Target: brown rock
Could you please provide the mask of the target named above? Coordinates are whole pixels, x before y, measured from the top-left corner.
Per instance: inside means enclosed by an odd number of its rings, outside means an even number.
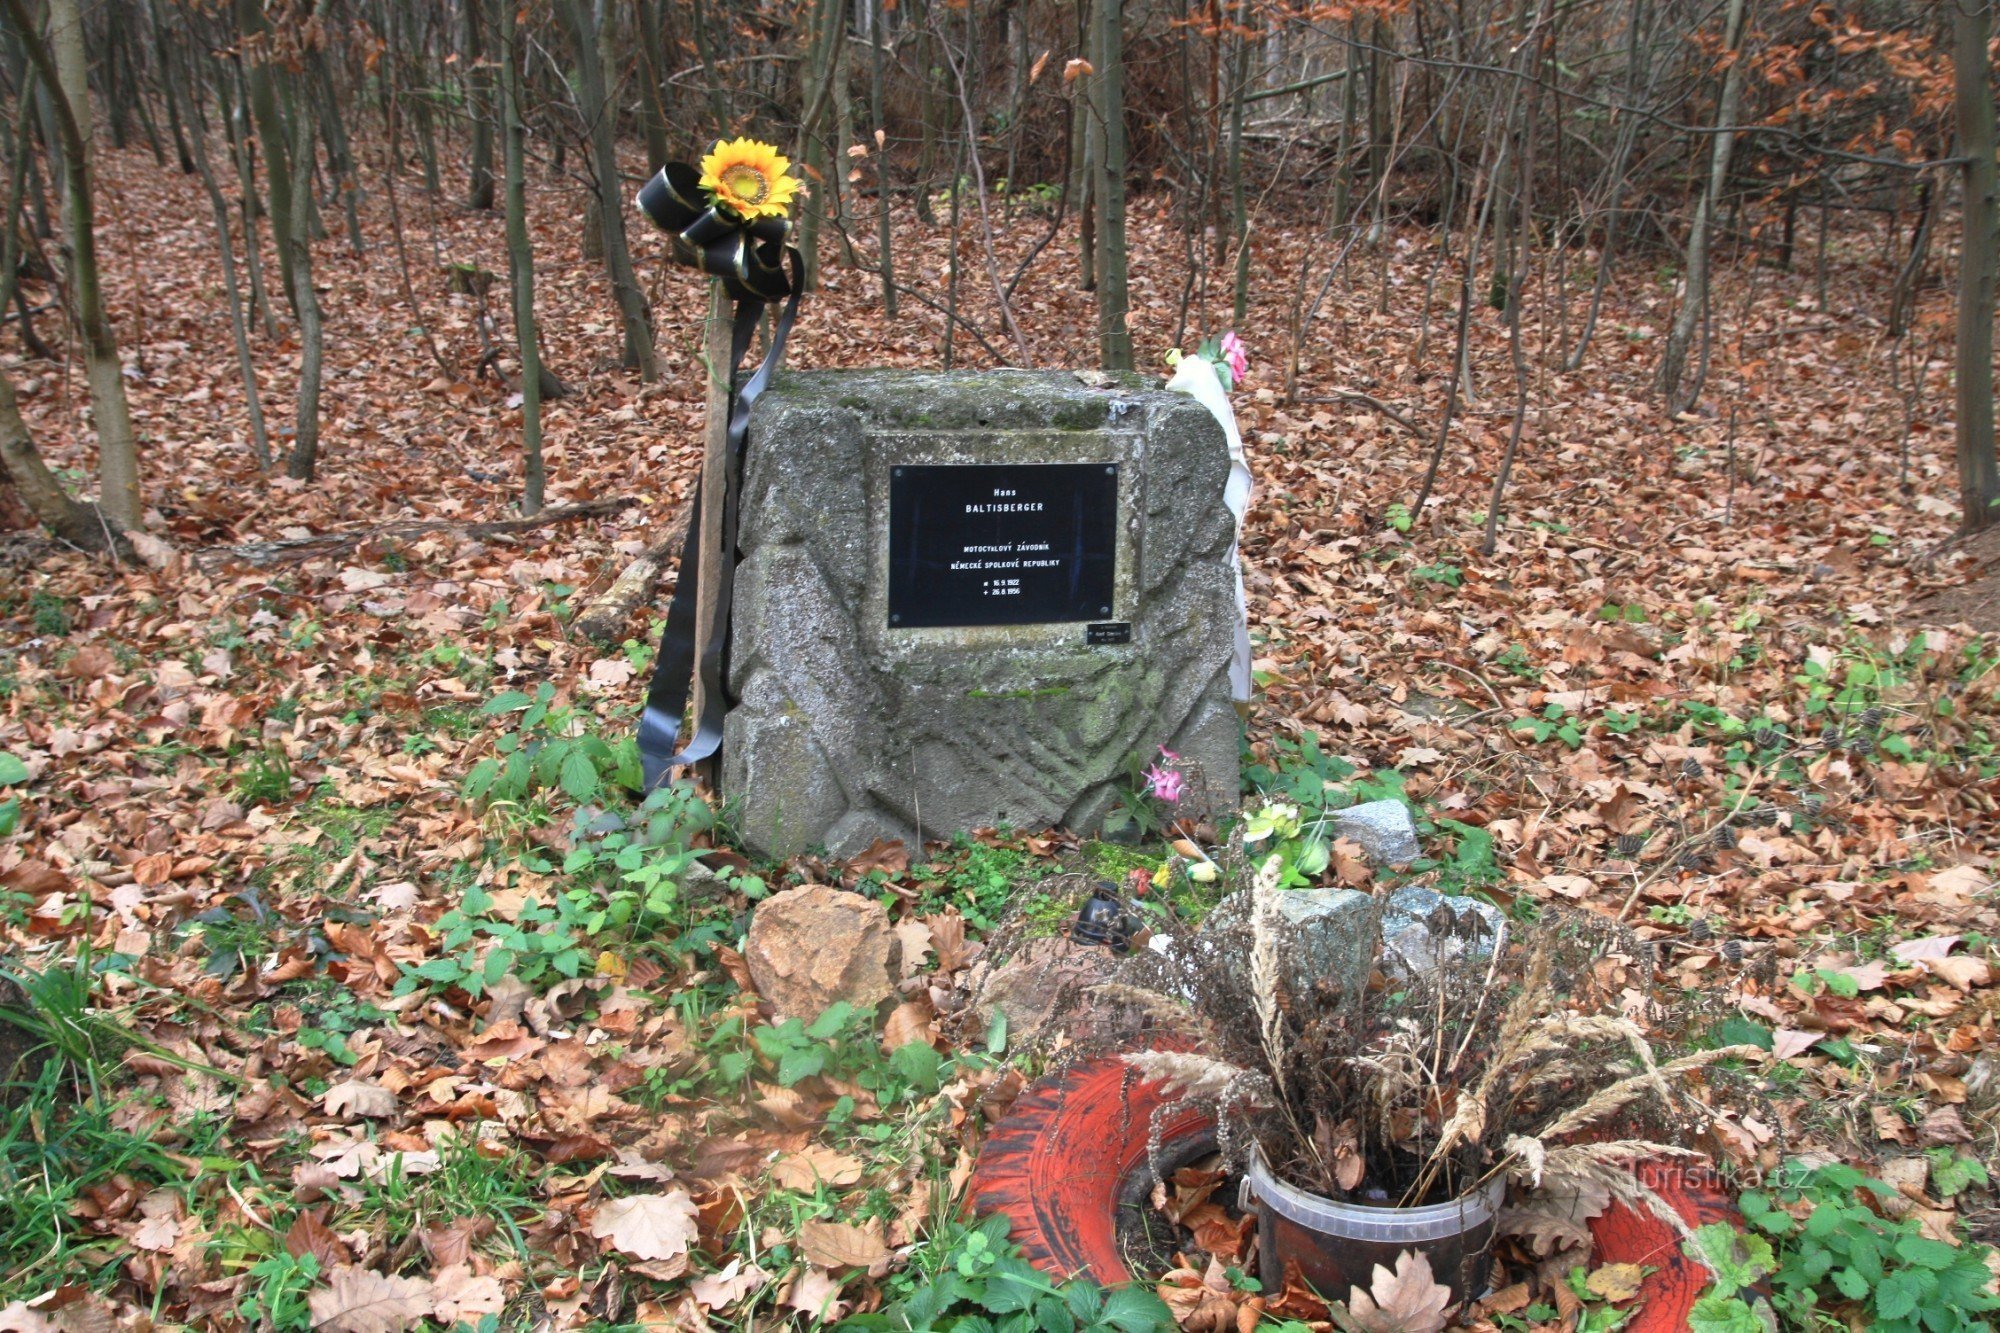
[[[1064,935],[1034,940],[977,980],[971,1009],[973,1020],[983,1031],[996,1009],[1006,1014],[1010,1044],[1035,1042],[1061,1032],[1076,1040],[1105,1040],[1138,1031],[1144,1024],[1143,1014],[1094,992],[1093,987],[1118,979],[1125,961],[1104,946],[1079,943]]]
[[[882,905],[860,895],[821,886],[810,886],[778,893],[756,907],[743,956],[757,991],[782,1016],[812,1021],[833,1004],[844,1001],[861,1010],[871,1010],[893,993],[890,968],[894,936]]]

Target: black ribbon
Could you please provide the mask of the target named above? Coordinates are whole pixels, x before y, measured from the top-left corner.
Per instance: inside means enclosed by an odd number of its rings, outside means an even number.
[[[779,364],[798,311],[803,283],[803,259],[790,242],[792,223],[787,218],[742,219],[707,202],[694,167],[671,162],[642,188],[636,200],[641,211],[672,239],[675,259],[720,279],[736,304],[728,372],[733,393],[725,444],[724,495],[709,498],[697,483],[678,573],[637,737],[646,792],[663,784],[674,770],[710,758],[721,749],[726,651],[739,520],[739,479],[751,409]],[[697,662],[695,642],[703,506],[714,501],[722,505],[719,594],[707,643]],[[763,361],[739,388],[739,371],[766,306],[784,300]],[[680,742],[681,725],[695,678],[701,680],[703,705],[684,744]]]

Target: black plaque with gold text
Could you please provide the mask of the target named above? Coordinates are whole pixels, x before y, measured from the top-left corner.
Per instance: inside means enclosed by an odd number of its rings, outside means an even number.
[[[1111,614],[1116,561],[1118,465],[1094,464],[910,465],[893,467],[890,486],[888,611],[891,627],[950,627],[1102,621]]]

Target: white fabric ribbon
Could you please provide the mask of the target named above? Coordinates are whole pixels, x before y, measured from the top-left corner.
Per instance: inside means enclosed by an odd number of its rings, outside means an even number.
[[[1223,428],[1232,462],[1222,498],[1235,519],[1235,531],[1228,557],[1236,582],[1236,604],[1235,649],[1230,671],[1232,699],[1245,704],[1252,699],[1251,662],[1246,600],[1240,560],[1240,545],[1245,514],[1254,493],[1254,482],[1246,459],[1234,411],[1212,363],[1199,355],[1187,355],[1182,358],[1164,388],[1189,395],[1206,408]]]

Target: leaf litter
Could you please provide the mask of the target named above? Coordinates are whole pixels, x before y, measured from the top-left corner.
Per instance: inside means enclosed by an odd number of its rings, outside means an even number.
[[[557,1319],[780,1306],[813,1320],[880,1302],[879,1284],[952,1209],[981,1133],[1021,1084],[1012,1071],[909,1059],[918,1095],[890,1106],[838,1064],[787,1083],[754,1051],[719,1096],[720,1033],[764,1025],[732,935],[683,952],[622,946],[399,994],[404,978],[461,950],[449,914],[477,891],[481,956],[534,937],[576,842],[561,830],[463,799],[464,778],[502,734],[482,709],[499,691],[542,688],[601,736],[628,728],[659,608],[641,610],[613,649],[574,640],[567,623],[686,503],[700,446],[700,375],[671,338],[657,387],[604,367],[617,350],[557,188],[535,185],[537,248],[558,256],[540,289],[548,352],[578,393],[547,407],[553,503],[634,497],[591,521],[477,537],[466,526],[506,514],[516,486],[518,413],[503,390],[394,356],[404,322],[389,261],[325,248],[330,332],[323,480],[308,487],[252,469],[220,295],[182,285],[130,389],[172,567],[108,569],[47,545],[14,543],[0,746],[23,818],[0,848],[8,954],[38,973],[116,955],[92,1001],[147,1044],[123,1055],[114,1129],[154,1154],[141,1174],[88,1180],[66,1206],[71,1225],[125,1265],[100,1288],[123,1310],[161,1309],[192,1325],[228,1320],[259,1288],[218,1237],[254,1235],[317,1273],[293,1283],[319,1327],[365,1330],[474,1318],[530,1295]],[[1960,582],[1984,569],[1985,545],[1945,546],[1950,463],[1936,430],[1912,438],[1913,501],[1898,486],[1890,353],[1867,338],[1783,342],[1811,373],[1777,377],[1721,348],[1715,374],[1754,379],[1759,412],[1733,470],[1718,419],[1661,420],[1641,369],[1610,347],[1549,380],[1554,410],[1520,460],[1496,551],[1476,550],[1505,413],[1464,409],[1437,496],[1406,528],[1385,518],[1410,494],[1424,447],[1378,413],[1309,400],[1363,390],[1416,417],[1440,410],[1443,390],[1414,360],[1422,270],[1394,249],[1385,318],[1366,282],[1342,295],[1341,337],[1307,350],[1296,404],[1253,375],[1238,404],[1260,490],[1244,538],[1260,693],[1250,743],[1268,761],[1311,732],[1363,776],[1390,774],[1428,816],[1427,851],[1501,900],[1565,899],[1629,921],[1684,987],[1722,994],[1792,1074],[1721,1118],[1712,1151],[1748,1170],[1806,1151],[1873,1161],[1940,1238],[1983,1193],[1939,1188],[1925,1152],[1989,1142],[1993,1098],[1994,651]],[[784,882],[871,886],[898,903],[899,997],[886,1026],[838,1042],[946,1057],[984,1042],[940,1021],[982,936],[909,849],[882,843],[848,863],[783,867]],[[105,153],[105,176],[132,200],[106,232],[135,261],[106,276],[116,310],[140,298],[127,284],[212,263],[192,187],[128,153]],[[919,319],[885,325],[864,274],[832,266],[794,340],[794,365],[935,365],[935,335]],[[1187,1327],[1235,1327],[1246,1313],[1315,1309],[1293,1286],[1249,1297],[1226,1276],[1249,1242],[1192,1180],[1174,1205],[1212,1245],[1167,1276],[1164,1294]],[[1142,365],[1156,363],[1170,333],[1182,262],[1163,200],[1133,199],[1133,329]],[[1024,278],[1019,311],[1037,346],[1087,362],[1095,318],[1054,264]],[[42,366],[22,380],[23,411],[55,463],[88,471],[73,382]],[[1411,1263],[1350,1294],[1350,1316],[1427,1326],[1433,1293]],[[1574,1254],[1585,1214],[1571,1201],[1527,1199],[1509,1213],[1533,1255]],[[502,266],[495,220],[439,210],[438,242],[454,260]],[[213,547],[326,539],[278,568],[208,557]],[[431,314],[468,365],[476,354],[470,308],[439,291]],[[1246,335],[1275,353],[1283,293],[1259,283]],[[1607,309],[1634,327],[1662,318],[1657,291],[1609,292]],[[1799,322],[1773,281],[1744,306],[1755,329]],[[1504,366],[1503,322],[1482,311],[1471,334],[1477,364]],[[1278,273],[1314,239],[1280,227],[1259,242]],[[262,349],[267,400],[288,394],[289,358]],[[689,307],[694,280],[662,268],[663,311]],[[913,247],[941,263],[944,235],[898,214]],[[1062,839],[984,836],[1053,864]],[[1941,337],[1949,307],[1927,290],[1917,326]],[[1863,285],[1868,261],[1835,256],[1834,283]],[[1610,1301],[1631,1275],[1598,1270],[1590,1290]],[[67,1275],[35,1274],[18,1296],[44,1299]],[[748,872],[707,839],[709,866]]]

